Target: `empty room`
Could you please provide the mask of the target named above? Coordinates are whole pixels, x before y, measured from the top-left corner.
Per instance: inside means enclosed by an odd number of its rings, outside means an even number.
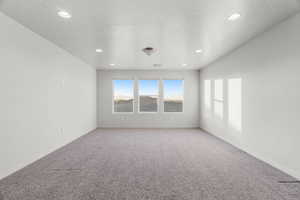
[[[300,200],[300,0],[84,0],[0,0],[0,200]]]

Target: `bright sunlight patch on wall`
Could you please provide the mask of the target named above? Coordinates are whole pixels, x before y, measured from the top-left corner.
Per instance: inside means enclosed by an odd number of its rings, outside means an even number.
[[[223,95],[223,80],[219,79],[220,80],[215,80],[214,85],[214,112],[216,116],[222,119],[223,119],[224,102]]]
[[[206,109],[209,109],[207,110],[211,109],[211,80],[205,80],[204,83],[204,98],[205,98],[204,100]]]
[[[240,78],[236,78],[234,79],[229,79],[228,82],[228,121],[230,126],[238,131],[242,131],[242,79]]]

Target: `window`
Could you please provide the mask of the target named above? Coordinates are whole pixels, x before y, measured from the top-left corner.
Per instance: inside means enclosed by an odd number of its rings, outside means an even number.
[[[223,119],[223,106],[224,108],[223,102],[224,104],[223,95],[223,80],[215,80],[214,85],[214,111],[215,115],[222,119]]]
[[[241,131],[242,127],[242,79],[238,78],[234,78],[236,79],[229,79],[228,82],[228,117],[229,125],[238,131]]]
[[[204,97],[205,105],[206,109],[211,109],[211,80],[205,80],[204,85]]]
[[[134,81],[132,80],[113,80],[113,111],[117,113],[131,113],[133,112],[134,104],[133,106],[134,94]]]
[[[139,112],[158,112],[158,106],[159,88],[159,81],[157,80],[139,80]]]
[[[165,80],[163,81],[164,91],[164,99],[163,97],[164,112],[183,112],[183,108],[184,90],[184,81],[182,80]]]

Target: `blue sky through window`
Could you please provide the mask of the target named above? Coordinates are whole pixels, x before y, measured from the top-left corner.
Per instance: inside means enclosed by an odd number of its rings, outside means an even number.
[[[133,80],[114,80],[114,96],[121,98],[119,97],[133,98],[133,90],[134,84]]]
[[[164,98],[167,99],[178,99],[182,100],[183,98],[183,80],[165,80],[163,81],[164,85]],[[119,97],[133,98],[134,90],[134,81],[132,80],[113,80],[114,84],[114,97]],[[150,96],[157,95],[159,94],[158,80],[139,80],[139,95],[152,95]]]
[[[164,99],[170,99],[183,100],[183,80],[164,80]]]
[[[139,95],[145,96],[146,95],[151,95],[149,96],[158,95],[159,91],[158,86],[158,80],[139,80]]]

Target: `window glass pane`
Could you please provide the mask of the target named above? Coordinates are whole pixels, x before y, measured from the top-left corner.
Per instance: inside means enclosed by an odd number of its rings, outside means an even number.
[[[134,90],[134,81],[132,80],[113,80],[114,100],[114,112],[133,112],[133,108]]]
[[[164,91],[164,112],[183,112],[183,108],[184,90],[184,81],[182,80],[165,80],[163,81]]]
[[[238,78],[236,79],[229,79],[228,82],[228,117],[229,123],[232,127],[238,131],[241,131],[242,127],[242,83],[242,79]]]
[[[214,95],[215,93],[214,99],[219,100],[223,100],[223,80],[215,80],[215,88]]]
[[[157,80],[139,80],[139,111],[142,112],[157,112],[158,110],[158,105],[159,87],[159,81]]]
[[[223,119],[223,102],[215,101],[214,102],[214,112],[216,116],[222,119]]]
[[[208,109],[212,108],[211,107],[211,81],[209,80],[205,80],[204,84],[204,88],[205,92],[204,90],[205,102],[205,107]]]

